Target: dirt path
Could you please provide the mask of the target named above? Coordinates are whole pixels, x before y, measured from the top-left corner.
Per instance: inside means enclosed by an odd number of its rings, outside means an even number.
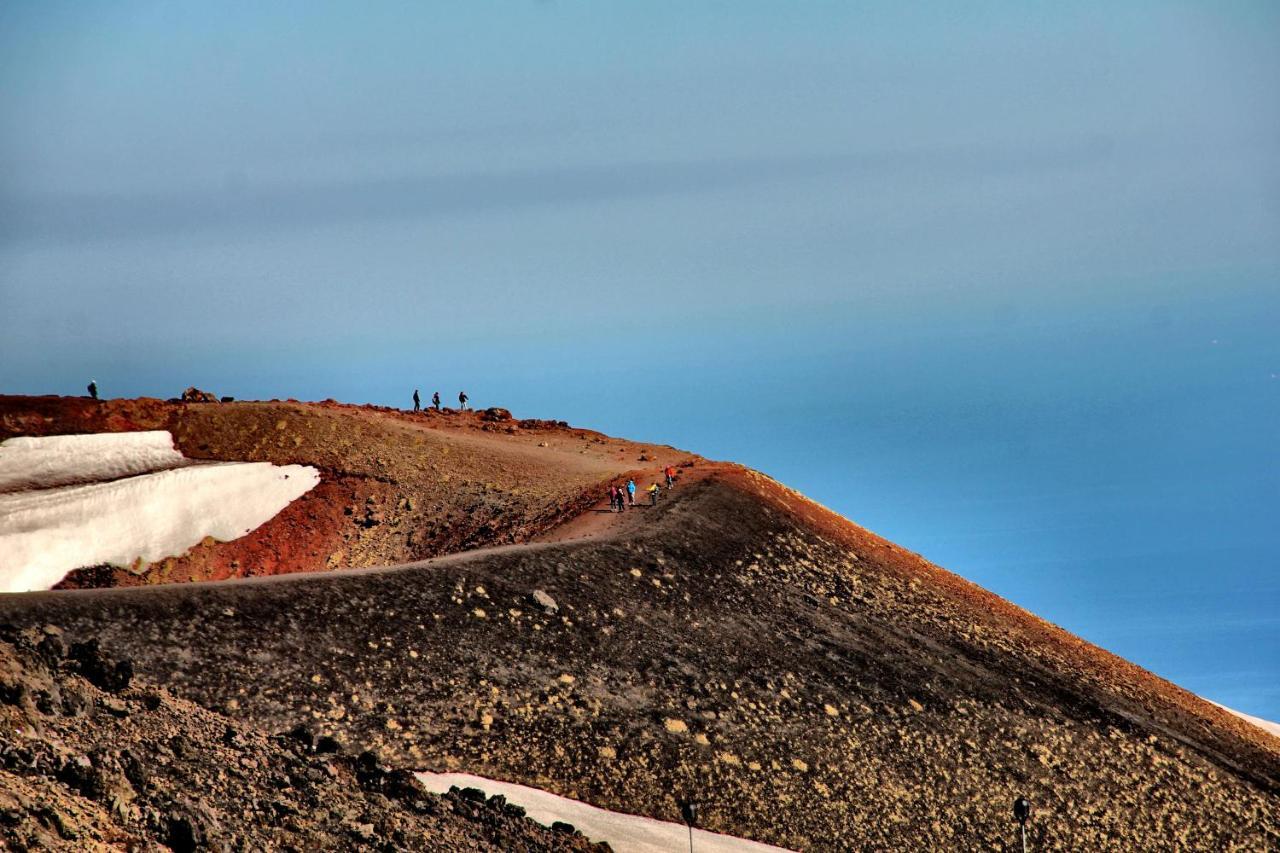
[[[634,531],[649,521],[653,512],[666,504],[674,494],[719,472],[738,468],[734,463],[691,461],[683,467],[677,467],[676,481],[672,490],[665,487],[664,465],[630,471],[618,477],[615,482],[623,484],[630,478],[634,478],[637,487],[635,504],[620,513],[612,510],[604,486],[600,499],[588,510],[532,539],[531,543],[554,543],[614,538]],[[657,507],[652,506],[646,490],[651,483],[657,483],[661,488]]]

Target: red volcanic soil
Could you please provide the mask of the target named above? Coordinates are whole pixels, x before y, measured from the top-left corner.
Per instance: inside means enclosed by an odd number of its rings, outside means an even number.
[[[11,436],[169,429],[183,454],[194,459],[312,465],[320,471],[321,483],[252,533],[231,542],[204,541],[185,554],[137,567],[87,567],[68,576],[60,589],[208,580],[396,564],[488,546],[526,542],[577,516],[601,499],[608,483],[632,473],[652,481],[664,465],[687,465],[698,458],[672,448],[622,440],[552,421],[514,419],[502,410],[460,413],[449,410],[414,413],[383,407],[294,402],[177,403],[145,398],[99,401],[86,398],[0,396],[0,441]]]

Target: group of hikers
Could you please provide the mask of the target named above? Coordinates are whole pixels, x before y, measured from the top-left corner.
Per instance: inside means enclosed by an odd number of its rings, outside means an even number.
[[[467,411],[468,407],[467,405],[469,398],[465,391],[460,391],[458,395],[459,405],[460,411]],[[413,411],[417,412],[421,410],[421,401],[418,389],[415,389],[412,396],[413,404]],[[439,392],[437,391],[432,394],[432,408],[438,412],[441,407],[441,401]]]
[[[628,506],[634,507],[637,488],[634,478],[629,478],[623,485],[611,484],[609,489],[610,505],[610,512],[624,512]],[[649,496],[649,506],[656,506],[662,488],[655,481],[645,489]],[[674,485],[676,474],[675,466],[667,466],[664,470],[666,488],[671,489]]]

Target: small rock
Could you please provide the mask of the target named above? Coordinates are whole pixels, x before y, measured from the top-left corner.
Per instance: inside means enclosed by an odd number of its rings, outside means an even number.
[[[531,596],[531,600],[547,614],[552,615],[556,614],[559,609],[558,605],[554,598],[543,590],[535,589]]]

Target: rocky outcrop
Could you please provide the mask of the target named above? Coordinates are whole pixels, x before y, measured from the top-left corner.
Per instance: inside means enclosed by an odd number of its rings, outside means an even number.
[[[180,398],[181,402],[186,403],[219,403],[219,397],[213,393],[200,390],[194,387],[188,387],[182,394]]]

